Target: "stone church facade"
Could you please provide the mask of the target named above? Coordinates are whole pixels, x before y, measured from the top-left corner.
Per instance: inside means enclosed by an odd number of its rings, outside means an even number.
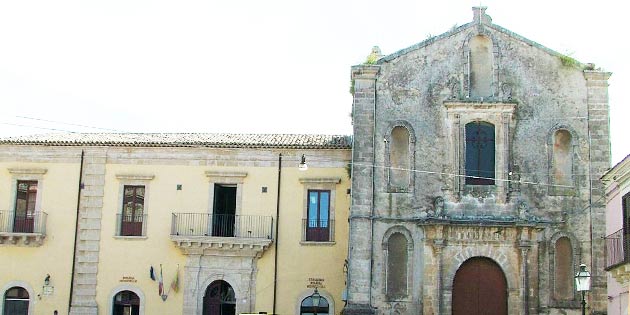
[[[573,278],[582,262],[592,272],[592,288],[587,297],[589,313],[606,313],[606,287],[604,252],[604,193],[599,178],[610,166],[609,126],[607,87],[610,74],[596,69],[592,64],[583,64],[494,24],[483,7],[474,7],[472,22],[387,56],[380,56],[376,62],[352,67],[354,144],[352,162],[352,202],[350,216],[348,279],[346,314],[473,314],[482,309],[493,314],[579,314],[581,297],[574,289]]]

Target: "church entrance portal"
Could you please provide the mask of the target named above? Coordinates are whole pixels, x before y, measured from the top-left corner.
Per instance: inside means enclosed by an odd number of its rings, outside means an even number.
[[[236,299],[233,288],[226,282],[221,280],[218,280],[211,283],[206,290],[203,301],[203,315],[235,315]]]
[[[490,259],[481,257],[474,257],[464,262],[458,270],[455,275],[453,283],[452,302],[452,315],[507,315],[507,299],[508,295],[506,278],[502,270],[495,262]]]

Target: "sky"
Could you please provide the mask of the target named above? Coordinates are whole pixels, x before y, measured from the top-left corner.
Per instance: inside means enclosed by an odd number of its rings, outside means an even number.
[[[362,63],[376,44],[387,55],[471,21],[473,6],[485,5],[494,23],[584,63],[591,62],[604,70],[613,72],[609,88],[613,165],[630,153],[630,124],[623,122],[630,114],[628,93],[622,92],[630,83],[630,64],[626,52],[625,2],[616,0],[602,0],[595,2],[569,1],[443,0],[439,1],[401,0],[380,1],[366,0],[232,0],[228,1],[208,0],[107,0],[0,1],[0,137],[49,132],[183,132],[351,134],[350,66]]]

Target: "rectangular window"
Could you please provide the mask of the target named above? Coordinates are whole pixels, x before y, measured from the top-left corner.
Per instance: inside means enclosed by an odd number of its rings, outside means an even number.
[[[123,189],[123,199],[122,212],[120,216],[120,236],[144,236],[144,225],[145,221],[144,208],[145,186],[141,185],[125,185]]]
[[[622,203],[623,225],[623,242],[624,262],[630,262],[630,192],[622,197]]]
[[[17,182],[16,202],[13,223],[13,232],[20,233],[33,233],[37,194],[37,181],[25,181],[21,180]]]
[[[330,191],[326,190],[308,190],[307,211],[307,218],[305,223],[306,233],[306,241],[326,242],[331,240],[330,220],[329,216],[330,210]]]

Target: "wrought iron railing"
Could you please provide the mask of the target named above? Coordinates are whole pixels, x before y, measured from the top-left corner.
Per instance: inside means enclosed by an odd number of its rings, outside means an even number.
[[[146,236],[146,230],[147,214],[141,214],[131,215],[117,214],[116,226],[117,236]]]
[[[302,219],[302,241],[309,242],[334,242],[334,228],[335,224],[334,220],[322,220]]]
[[[605,237],[606,245],[606,269],[609,269],[626,262],[630,262],[629,256],[627,250],[629,247],[630,235],[624,235],[623,228]]]
[[[196,213],[172,213],[172,224],[171,235],[188,236],[203,236],[226,237],[251,238],[259,238],[272,239],[273,223],[273,218],[269,216],[241,215],[235,215]]]
[[[13,211],[0,211],[0,232],[7,233],[21,233],[44,234],[46,233],[46,221],[47,215],[45,212],[39,211],[32,213],[17,214]]]

